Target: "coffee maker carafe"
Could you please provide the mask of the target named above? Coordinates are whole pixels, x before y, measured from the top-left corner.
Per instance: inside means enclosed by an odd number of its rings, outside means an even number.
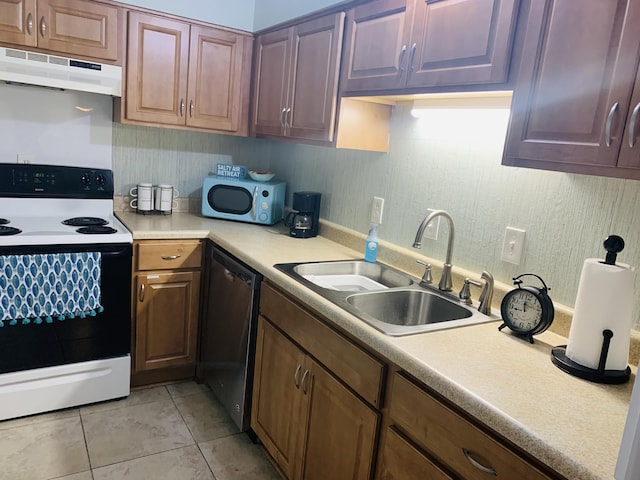
[[[293,192],[292,208],[296,211],[291,212],[287,217],[286,225],[290,227],[290,236],[297,238],[309,238],[317,236],[319,224],[319,215],[321,194],[317,192]]]

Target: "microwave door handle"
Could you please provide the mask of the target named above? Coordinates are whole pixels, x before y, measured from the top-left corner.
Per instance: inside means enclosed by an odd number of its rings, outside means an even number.
[[[257,209],[258,197],[259,189],[257,185],[254,189],[253,195],[252,214],[252,220],[255,221],[257,216]]]

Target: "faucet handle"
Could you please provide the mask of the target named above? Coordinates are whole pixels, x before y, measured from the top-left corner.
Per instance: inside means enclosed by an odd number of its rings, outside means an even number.
[[[463,286],[459,293],[459,297],[462,302],[467,305],[471,305],[472,303],[470,291],[470,286],[471,284],[478,287],[482,287],[482,284],[469,279],[465,277]]]
[[[426,267],[419,285],[423,286],[428,285],[432,283],[431,266],[432,265],[428,263],[420,260],[416,260],[416,263],[420,264]]]

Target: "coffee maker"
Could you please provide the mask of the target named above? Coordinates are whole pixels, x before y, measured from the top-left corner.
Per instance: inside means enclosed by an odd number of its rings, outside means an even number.
[[[292,208],[296,211],[291,212],[287,217],[286,225],[290,227],[290,236],[297,238],[309,238],[317,236],[319,227],[319,215],[321,194],[317,192],[293,192]]]

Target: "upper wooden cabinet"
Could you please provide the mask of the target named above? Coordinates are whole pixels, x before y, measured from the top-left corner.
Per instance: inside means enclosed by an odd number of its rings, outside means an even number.
[[[121,11],[118,7],[84,0],[0,0],[0,42],[39,48],[61,53],[112,61],[118,61],[119,31]]]
[[[124,119],[146,123],[190,127],[246,135],[247,131],[249,81],[252,41],[252,37],[221,29],[204,27],[162,17],[129,11],[126,92]]]
[[[640,3],[634,0],[585,0],[577,3],[569,0],[531,1],[522,55],[518,68],[512,105],[512,113],[503,164],[580,173],[640,179],[640,148],[637,143],[640,127],[640,78],[638,68],[640,53]]]
[[[254,66],[254,91],[252,127],[256,135],[330,142],[334,141],[340,58],[344,25],[344,12],[310,21],[288,28],[257,36]]]
[[[347,15],[345,50],[342,83],[343,92],[365,92],[378,93],[385,90],[401,90],[417,91],[432,87],[472,86],[504,83],[507,79],[519,0],[378,0],[350,9]]]

